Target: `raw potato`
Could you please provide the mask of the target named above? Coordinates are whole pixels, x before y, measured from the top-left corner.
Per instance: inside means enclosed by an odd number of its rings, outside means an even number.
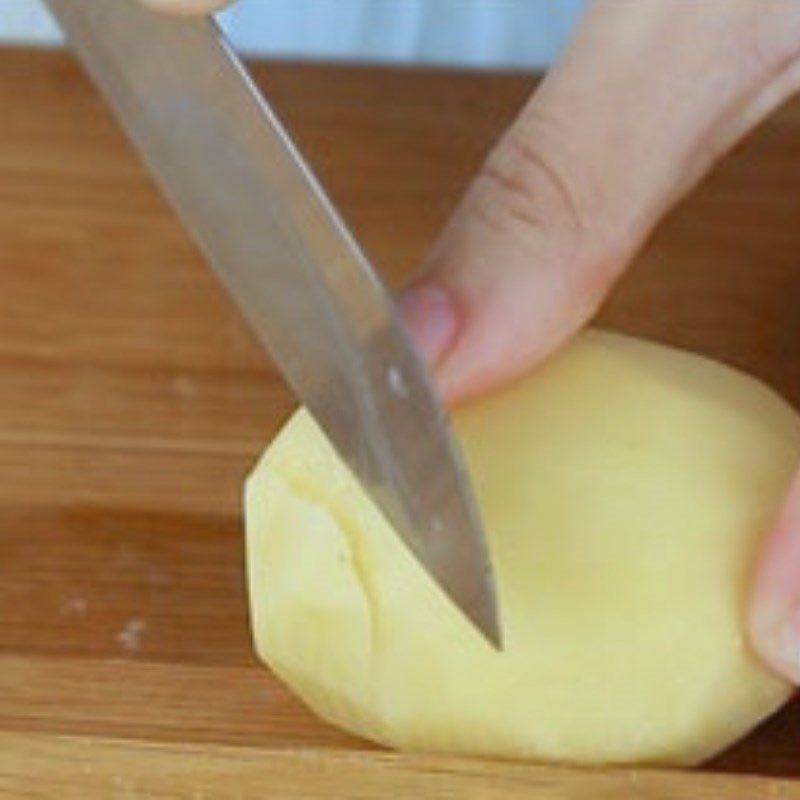
[[[296,414],[266,453],[247,484],[248,563],[253,632],[259,654],[319,715],[353,732],[397,748],[584,762],[696,763],[736,740],[787,699],[790,687],[761,668],[747,648],[742,623],[747,586],[760,535],[771,520],[800,453],[800,422],[794,412],[763,385],[726,367],[689,354],[611,334],[592,332],[510,389],[460,410],[455,419],[488,528],[498,580],[507,649],[495,653],[449,604],[405,550],[305,412]]]

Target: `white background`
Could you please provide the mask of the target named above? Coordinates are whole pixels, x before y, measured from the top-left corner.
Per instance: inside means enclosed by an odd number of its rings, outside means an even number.
[[[429,63],[504,68],[536,68],[548,64],[564,43],[584,0],[243,0],[220,17],[236,46],[247,52],[267,56],[400,63]],[[0,0],[0,41],[55,43],[60,39],[40,0]]]

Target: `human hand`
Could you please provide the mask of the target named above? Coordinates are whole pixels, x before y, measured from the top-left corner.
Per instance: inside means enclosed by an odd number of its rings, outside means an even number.
[[[800,4],[795,0],[710,0],[682,3],[659,0],[593,0],[570,46],[493,152],[425,263],[423,273],[401,300],[405,316],[448,401],[455,402],[477,395],[514,378],[567,341],[591,317],[659,220],[708,170],[714,162],[800,86]],[[750,639],[764,660],[792,680],[800,683],[800,480],[799,476],[761,559],[749,613]]]

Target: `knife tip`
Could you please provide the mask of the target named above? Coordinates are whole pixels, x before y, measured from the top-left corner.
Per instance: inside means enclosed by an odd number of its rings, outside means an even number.
[[[504,638],[497,601],[496,594],[490,580],[488,589],[479,603],[470,604],[468,608],[461,607],[462,611],[470,622],[476,627],[478,631],[492,648],[499,653],[504,650]]]

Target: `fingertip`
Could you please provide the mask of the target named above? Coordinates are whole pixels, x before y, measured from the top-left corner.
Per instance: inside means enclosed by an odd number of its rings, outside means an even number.
[[[437,379],[442,392],[451,404],[460,404],[497,390],[523,376],[564,345],[575,335],[586,321],[588,316],[577,301],[577,293],[563,292],[561,282],[553,279],[553,272],[511,263],[505,271],[498,271],[476,286],[463,279],[458,289],[451,290],[458,299],[460,313],[458,335],[437,365]]]
[[[794,683],[800,684],[800,475],[793,482],[773,530],[767,539],[765,548],[757,567],[748,614],[748,627],[751,644],[760,658],[777,673]]]
[[[423,281],[410,287],[402,293],[398,299],[399,310],[407,326],[413,342],[427,364],[434,369],[441,362],[455,342],[458,328],[458,315],[455,301],[450,292],[443,287],[433,282]]]

